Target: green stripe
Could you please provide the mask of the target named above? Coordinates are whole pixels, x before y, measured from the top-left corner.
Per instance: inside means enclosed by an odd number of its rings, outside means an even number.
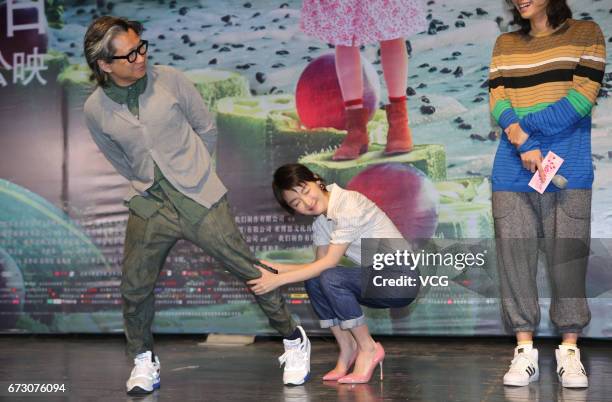
[[[526,114],[537,112],[544,109],[553,103],[551,102],[542,102],[528,107],[516,108],[514,109],[519,119],[523,118]]]
[[[500,121],[499,120],[503,112],[507,109],[512,109],[512,106],[510,101],[506,99],[501,100],[497,101],[493,109],[492,114],[496,121]]]
[[[590,113],[593,105],[591,103],[586,97],[574,89],[570,89],[568,92],[567,98],[575,110],[583,117]],[[528,107],[514,108],[514,110],[519,119],[521,119],[528,114],[540,111],[550,106],[554,102],[543,102]],[[506,109],[501,107],[500,103],[506,101],[501,101],[497,103],[493,113],[497,120],[500,118],[494,114],[500,106],[499,115]]]
[[[574,89],[570,89],[568,92],[567,98],[575,110],[583,117],[590,114],[593,104],[583,95],[579,92]]]

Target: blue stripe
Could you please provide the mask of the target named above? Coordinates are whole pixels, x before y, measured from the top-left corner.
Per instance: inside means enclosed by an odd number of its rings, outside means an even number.
[[[551,150],[560,156],[565,160],[558,172],[568,179],[568,189],[591,189],[594,177],[591,156],[591,124],[590,115],[576,122],[571,128],[564,130],[553,136],[540,135],[540,130],[533,135],[533,140],[539,140],[539,148],[544,156]],[[528,184],[533,174],[522,167],[521,159],[516,149],[508,140],[506,136],[502,135],[494,161],[492,176],[492,191],[535,192]],[[559,191],[554,185],[549,185],[546,191]]]
[[[535,139],[534,139],[533,135],[530,135],[528,139],[518,148],[518,152],[520,153],[524,153],[533,150],[537,149],[541,149],[541,145],[540,142]]]
[[[544,136],[551,136],[560,135],[570,129],[579,121],[584,118],[590,119],[590,116],[583,117],[577,112],[568,99],[565,97],[543,109],[537,112],[529,113],[521,119],[520,123],[527,133],[537,132]]]
[[[505,130],[511,124],[519,122],[518,116],[516,114],[513,109],[508,108],[501,114],[498,122],[501,128]]]

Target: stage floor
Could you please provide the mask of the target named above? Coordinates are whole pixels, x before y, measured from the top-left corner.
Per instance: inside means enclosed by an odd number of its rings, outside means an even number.
[[[449,338],[379,337],[388,354],[384,364],[384,382],[376,377],[368,384],[352,386],[321,382],[321,375],[333,366],[336,350],[331,338],[316,338],[312,340],[312,379],[303,387],[286,387],[282,385],[282,373],[276,359],[283,352],[280,340],[273,338],[258,339],[253,345],[229,347],[197,346],[204,337],[188,336],[157,336],[156,348],[161,360],[161,389],[144,398],[132,398],[126,395],[124,385],[131,369],[131,362],[125,355],[123,338],[118,336],[0,336],[0,383],[5,388],[11,383],[66,383],[65,396],[57,397],[50,395],[21,397],[9,396],[6,389],[0,390],[0,400],[48,401],[61,400],[88,401],[271,401],[311,402],[330,401],[500,401],[612,401],[612,341],[584,341],[581,345],[582,360],[589,375],[590,388],[575,390],[563,389],[558,383],[555,372],[554,349],[557,341],[550,339],[535,341],[540,354],[540,381],[527,387],[514,388],[502,386],[501,379],[512,357],[513,341],[509,338]]]

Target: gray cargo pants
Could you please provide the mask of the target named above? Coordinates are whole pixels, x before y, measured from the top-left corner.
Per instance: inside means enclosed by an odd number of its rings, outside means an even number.
[[[589,322],[591,316],[585,293],[585,279],[589,253],[590,233],[591,190],[564,190],[556,192],[547,192],[542,195],[535,192],[494,192],[492,202],[495,229],[498,269],[500,278],[503,319],[514,332],[535,332],[540,320],[540,310],[536,280],[539,250],[545,251],[548,272],[551,284],[551,300],[550,313],[551,319],[561,333],[579,333]]]

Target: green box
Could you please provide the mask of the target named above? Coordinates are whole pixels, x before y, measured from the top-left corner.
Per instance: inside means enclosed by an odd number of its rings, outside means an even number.
[[[332,161],[333,151],[308,155],[300,159],[300,163],[305,165],[325,179],[329,183],[336,183],[343,187],[354,177],[369,166],[384,163],[401,163],[411,166],[420,170],[432,180],[437,181],[446,179],[446,157],[444,145],[435,144],[423,144],[415,145],[414,149],[409,153],[387,156],[383,154],[384,146],[375,144],[371,144],[368,152],[362,155],[357,160],[343,161]]]
[[[493,221],[491,207],[491,187],[488,179],[481,177],[463,178],[434,183],[440,195],[440,203],[436,236],[446,238],[494,238]]]
[[[197,69],[185,71],[185,75],[192,81],[197,89],[200,93],[205,103],[214,112],[217,102],[221,99],[228,97],[246,97],[250,96],[250,89],[248,79],[238,73],[225,70],[205,68],[207,69]]]

